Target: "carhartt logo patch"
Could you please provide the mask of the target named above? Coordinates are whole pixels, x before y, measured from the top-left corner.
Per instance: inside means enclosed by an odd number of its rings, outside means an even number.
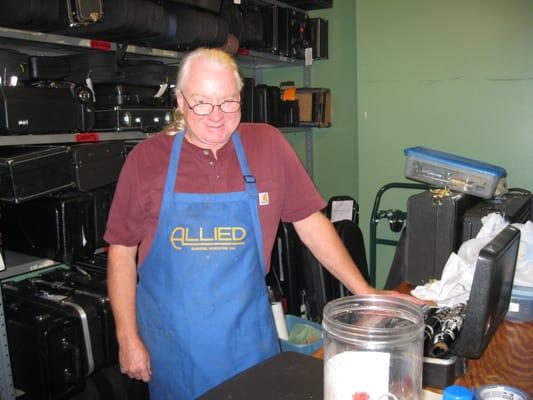
[[[269,205],[269,193],[267,192],[261,192],[263,193],[259,193],[259,204],[260,206]]]

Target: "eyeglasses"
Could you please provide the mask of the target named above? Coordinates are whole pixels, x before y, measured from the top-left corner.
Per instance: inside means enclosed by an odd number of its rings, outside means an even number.
[[[239,111],[241,107],[241,101],[228,100],[224,101],[219,104],[203,103],[199,103],[192,106],[186,98],[184,94],[180,91],[187,105],[196,115],[201,116],[207,116],[213,111],[215,106],[218,106],[221,111],[225,113],[233,113]]]

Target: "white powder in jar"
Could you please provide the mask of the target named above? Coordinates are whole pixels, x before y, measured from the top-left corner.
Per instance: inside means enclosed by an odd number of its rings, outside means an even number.
[[[360,398],[364,399],[366,394],[368,400],[389,399],[389,377],[390,353],[380,352],[356,351],[347,351],[338,354],[328,360],[325,366],[324,395],[324,400],[352,400],[357,399],[357,394],[360,394]]]

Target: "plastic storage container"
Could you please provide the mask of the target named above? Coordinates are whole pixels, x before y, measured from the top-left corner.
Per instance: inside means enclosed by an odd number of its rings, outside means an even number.
[[[522,390],[509,386],[494,384],[489,384],[487,385],[483,385],[475,389],[473,397],[474,400],[495,400],[499,399],[520,400],[531,400],[530,396]]]
[[[296,324],[302,324],[310,326],[316,329],[321,332],[321,337],[316,341],[312,343],[306,344],[296,344],[280,338],[281,347],[282,351],[291,351],[305,354],[310,355],[316,351],[323,346],[324,341],[322,335],[322,326],[314,322],[304,319],[298,317],[293,315],[285,315],[285,318],[289,334]]]
[[[323,327],[324,333],[324,400],[357,399],[362,398],[379,399],[418,400],[422,399],[423,336],[424,317],[420,307],[406,300],[387,296],[372,295],[374,296],[349,296],[329,302],[324,309]]]
[[[464,193],[488,199],[507,190],[505,181],[506,170],[500,167],[448,153],[422,147],[412,147],[404,150],[406,157],[405,174],[407,178],[427,183],[439,187],[444,187]]]

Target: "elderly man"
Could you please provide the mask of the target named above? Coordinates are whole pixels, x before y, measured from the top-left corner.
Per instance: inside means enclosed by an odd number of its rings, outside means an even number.
[[[330,223],[320,212],[325,204],[294,152],[278,130],[266,124],[240,124],[240,92],[242,83],[235,60],[220,50],[200,49],[192,52],[183,60],[178,77],[176,92],[178,104],[175,124],[166,131],[142,142],[131,152],[122,171],[110,214],[105,238],[109,243],[108,284],[120,349],[119,356],[122,371],[131,377],[149,382],[151,399],[192,399],[232,376],[280,352],[264,279],[279,220],[293,222],[298,235],[320,261],[355,294],[381,293],[365,282]]]

